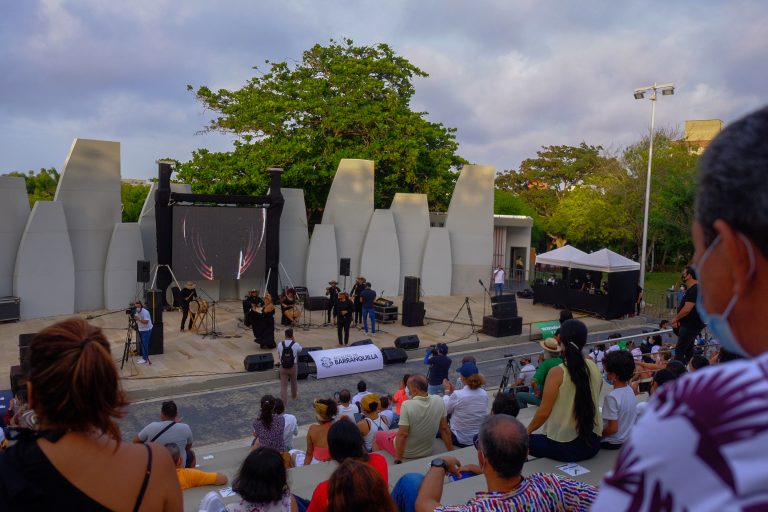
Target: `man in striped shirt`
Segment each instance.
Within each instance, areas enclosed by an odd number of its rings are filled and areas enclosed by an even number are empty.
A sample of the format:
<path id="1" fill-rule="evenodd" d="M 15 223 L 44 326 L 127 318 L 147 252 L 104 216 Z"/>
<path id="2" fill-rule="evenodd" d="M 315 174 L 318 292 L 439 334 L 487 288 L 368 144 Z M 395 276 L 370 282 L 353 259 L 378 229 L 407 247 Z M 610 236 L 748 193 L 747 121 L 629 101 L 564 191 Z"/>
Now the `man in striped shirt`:
<path id="1" fill-rule="evenodd" d="M 454 506 L 441 506 L 440 501 L 445 473 L 458 473 L 472 468 L 461 466 L 457 458 L 446 456 L 435 460 L 423 480 L 416 502 L 416 511 L 421 512 L 430 511 L 453 512 L 510 511 L 588 511 L 598 492 L 592 485 L 551 474 L 538 473 L 525 477 L 520 474 L 528 453 L 528 435 L 525 427 L 514 417 L 501 414 L 488 417 L 481 426 L 478 442 L 478 457 L 480 468 L 486 480 L 488 491 L 478 493 L 464 505 Z"/>

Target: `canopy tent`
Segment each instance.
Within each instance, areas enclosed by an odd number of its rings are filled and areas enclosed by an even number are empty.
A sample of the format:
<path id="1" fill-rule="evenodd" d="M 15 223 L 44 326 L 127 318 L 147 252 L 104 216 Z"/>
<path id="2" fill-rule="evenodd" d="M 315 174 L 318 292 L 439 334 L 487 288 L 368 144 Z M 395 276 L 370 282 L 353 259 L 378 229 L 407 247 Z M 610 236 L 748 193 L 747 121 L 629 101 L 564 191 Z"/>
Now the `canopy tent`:
<path id="1" fill-rule="evenodd" d="M 573 267 L 576 258 L 589 256 L 581 250 L 566 244 L 565 246 L 536 256 L 535 264 L 539 264 L 563 267 Z"/>
<path id="2" fill-rule="evenodd" d="M 605 248 L 589 254 L 582 253 L 582 256 L 578 256 L 574 258 L 572 268 L 578 268 L 588 270 L 604 272 L 620 272 L 636 270 L 640 270 L 640 264 L 632 260 Z"/>

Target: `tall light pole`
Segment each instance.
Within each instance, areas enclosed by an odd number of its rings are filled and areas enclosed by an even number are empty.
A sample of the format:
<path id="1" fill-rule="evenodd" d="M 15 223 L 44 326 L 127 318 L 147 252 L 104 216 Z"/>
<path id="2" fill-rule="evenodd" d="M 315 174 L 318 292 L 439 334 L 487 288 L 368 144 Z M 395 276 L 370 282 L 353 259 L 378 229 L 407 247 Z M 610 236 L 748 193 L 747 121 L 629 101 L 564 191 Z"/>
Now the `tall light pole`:
<path id="1" fill-rule="evenodd" d="M 660 91 L 662 95 L 673 95 L 675 88 L 674 83 L 660 84 L 655 83 L 651 86 L 641 87 L 634 90 L 634 98 L 639 100 L 644 98 L 646 93 L 650 92 L 650 100 L 652 104 L 652 108 L 649 138 L 649 147 L 648 166 L 646 180 L 642 242 L 640 261 L 641 262 L 639 287 L 645 288 L 644 282 L 645 278 L 647 244 L 649 216 L 652 164 L 655 113 L 657 94 Z"/>

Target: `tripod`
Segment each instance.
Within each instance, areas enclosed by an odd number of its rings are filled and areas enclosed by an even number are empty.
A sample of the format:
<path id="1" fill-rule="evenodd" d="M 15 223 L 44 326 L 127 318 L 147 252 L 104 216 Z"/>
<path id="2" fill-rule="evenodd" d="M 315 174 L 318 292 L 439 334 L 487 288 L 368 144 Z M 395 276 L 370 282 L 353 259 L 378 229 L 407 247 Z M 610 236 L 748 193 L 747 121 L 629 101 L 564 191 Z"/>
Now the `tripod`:
<path id="1" fill-rule="evenodd" d="M 472 313 L 470 305 L 470 302 L 474 302 L 468 297 L 466 297 L 456 314 L 452 320 L 446 328 L 442 335 L 445 336 L 447 332 L 455 322 L 462 310 L 466 307 L 472 329 L 471 334 L 474 334 L 478 343 L 479 339 L 478 331 L 474 322 Z"/>
<path id="2" fill-rule="evenodd" d="M 120 366 L 120 369 L 123 370 L 125 362 L 129 360 L 132 352 L 136 352 L 136 348 L 133 339 L 133 333 L 136 332 L 137 334 L 137 343 L 138 341 L 138 326 L 135 319 L 133 317 L 129 317 L 129 323 L 127 331 L 125 344 Z"/>

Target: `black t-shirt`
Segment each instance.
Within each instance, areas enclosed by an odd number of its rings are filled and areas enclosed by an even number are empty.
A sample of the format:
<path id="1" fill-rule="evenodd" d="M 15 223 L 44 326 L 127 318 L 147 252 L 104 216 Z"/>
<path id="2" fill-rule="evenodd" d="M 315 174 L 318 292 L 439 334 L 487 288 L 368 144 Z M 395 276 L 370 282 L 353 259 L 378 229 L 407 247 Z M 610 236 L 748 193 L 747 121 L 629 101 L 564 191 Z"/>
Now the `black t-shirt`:
<path id="1" fill-rule="evenodd" d="M 682 302 L 678 309 L 678 313 L 686 303 L 693 303 L 694 307 L 687 315 L 680 320 L 681 327 L 693 330 L 701 330 L 704 326 L 702 321 L 695 306 L 697 300 L 698 290 L 698 285 L 696 284 L 688 288 L 685 293 Z"/>
<path id="2" fill-rule="evenodd" d="M 441 354 L 429 357 L 428 362 L 430 366 L 428 378 L 428 385 L 438 385 L 442 384 L 444 379 L 448 378 L 449 371 L 452 361 L 449 357 Z"/>
<path id="3" fill-rule="evenodd" d="M 351 300 L 348 299 L 344 301 L 337 301 L 335 304 L 335 312 L 337 316 L 346 320 L 352 318 L 352 314 L 354 311 L 353 304 Z M 342 315 L 343 310 L 347 312 L 346 314 Z"/>

